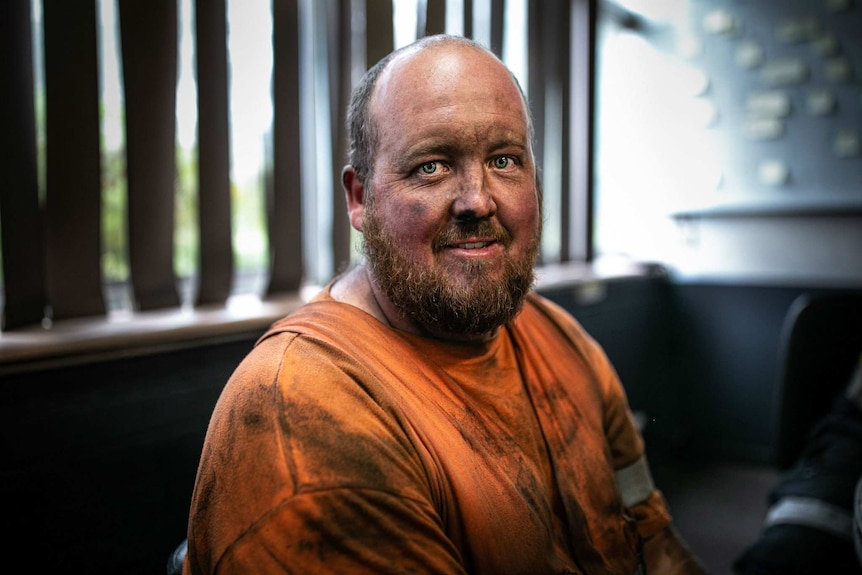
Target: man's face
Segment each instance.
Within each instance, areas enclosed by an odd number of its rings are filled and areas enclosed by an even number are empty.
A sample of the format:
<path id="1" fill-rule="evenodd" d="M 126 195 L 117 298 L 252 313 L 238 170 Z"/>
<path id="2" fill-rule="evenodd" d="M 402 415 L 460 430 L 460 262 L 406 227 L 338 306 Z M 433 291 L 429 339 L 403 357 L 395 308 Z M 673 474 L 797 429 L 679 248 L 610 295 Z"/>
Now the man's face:
<path id="1" fill-rule="evenodd" d="M 379 79 L 371 106 L 378 129 L 379 143 L 366 193 L 361 222 L 366 254 L 374 280 L 401 313 L 432 334 L 445 338 L 484 335 L 515 317 L 532 282 L 540 235 L 540 212 L 525 104 L 508 71 L 488 55 L 473 49 L 449 46 L 427 49 L 392 63 Z"/>

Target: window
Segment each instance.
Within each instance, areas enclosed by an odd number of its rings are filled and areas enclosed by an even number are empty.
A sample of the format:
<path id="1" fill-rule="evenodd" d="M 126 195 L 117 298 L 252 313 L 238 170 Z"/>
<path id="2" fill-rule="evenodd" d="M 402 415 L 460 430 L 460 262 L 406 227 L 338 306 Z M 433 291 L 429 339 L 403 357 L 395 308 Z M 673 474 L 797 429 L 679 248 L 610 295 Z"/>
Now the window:
<path id="1" fill-rule="evenodd" d="M 33 100 L 34 141 L 27 141 L 26 129 L 13 135 L 36 160 L 11 166 L 22 183 L 14 201 L 0 192 L 4 232 L 4 330 L 70 318 L 213 304 L 245 292 L 264 297 L 321 285 L 358 255 L 347 221 L 338 177 L 344 158 L 343 111 L 349 89 L 374 53 L 385 53 L 429 31 L 469 35 L 497 51 L 518 77 L 536 117 L 537 159 L 543 168 L 547 222 L 542 254 L 544 264 L 589 259 L 589 249 L 572 249 L 575 235 L 587 235 L 570 222 L 571 214 L 589 218 L 589 201 L 576 207 L 570 190 L 578 177 L 583 191 L 589 178 L 566 169 L 572 154 L 589 154 L 587 106 L 578 114 L 570 114 L 572 86 L 589 86 L 591 51 L 560 49 L 573 44 L 570 22 L 590 22 L 594 14 L 592 1 L 480 0 L 298 0 L 214 0 L 199 20 L 192 0 L 178 0 L 176 12 L 125 0 L 96 0 L 91 13 L 77 4 L 49 3 L 47 14 L 41 0 L 14 0 L 15 6 L 30 19 L 29 31 L 20 24 L 9 48 L 29 47 L 34 82 L 29 86 L 7 80 L 22 97 L 21 117 L 27 118 L 27 95 Z M 92 75 L 69 80 L 58 69 L 90 70 Z M 22 245 L 35 246 L 25 259 L 19 250 Z M 585 70 L 587 75 L 574 79 L 572 69 Z M 569 145 L 577 137 L 587 148 Z M 95 128 L 95 141 L 85 138 Z M 229 240 L 219 236 L 229 227 Z"/>

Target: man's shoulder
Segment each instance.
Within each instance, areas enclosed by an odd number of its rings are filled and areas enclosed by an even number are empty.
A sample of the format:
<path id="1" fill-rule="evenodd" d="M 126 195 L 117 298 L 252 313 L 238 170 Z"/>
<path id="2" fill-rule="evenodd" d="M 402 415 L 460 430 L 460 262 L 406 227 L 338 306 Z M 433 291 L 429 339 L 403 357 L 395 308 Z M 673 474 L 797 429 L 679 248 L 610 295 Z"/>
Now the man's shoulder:
<path id="1" fill-rule="evenodd" d="M 257 341 L 233 372 L 225 389 L 225 396 L 234 396 L 241 405 L 258 405 L 261 397 L 273 394 L 283 401 L 300 402 L 305 398 L 313 403 L 318 399 L 324 404 L 329 402 L 335 410 L 334 398 L 353 395 L 357 385 L 362 386 L 373 377 L 372 366 L 386 362 L 389 357 L 384 355 L 392 347 L 380 343 L 383 336 L 373 334 L 373 330 L 363 318 L 354 316 L 349 305 L 330 302 L 310 302 L 292 314 L 274 323 Z"/>
<path id="2" fill-rule="evenodd" d="M 515 329 L 534 342 L 541 342 L 540 347 L 548 347 L 552 341 L 564 347 L 577 349 L 581 354 L 595 359 L 596 353 L 601 354 L 601 347 L 593 337 L 582 325 L 575 315 L 560 304 L 538 293 L 532 292 L 528 297 L 522 311 L 514 325 Z"/>
<path id="3" fill-rule="evenodd" d="M 550 326 L 552 325 L 559 329 L 569 330 L 573 329 L 581 333 L 583 329 L 577 319 L 568 310 L 558 303 L 542 295 L 535 292 L 531 292 L 526 299 L 523 311 L 519 316 L 519 320 L 533 324 L 542 321 Z"/>
<path id="4" fill-rule="evenodd" d="M 374 329 L 376 320 L 368 314 L 352 305 L 339 302 L 329 297 L 316 297 L 289 315 L 273 323 L 258 341 L 258 346 L 262 342 L 279 334 L 290 334 L 333 338 L 348 337 L 356 334 Z"/>
<path id="5" fill-rule="evenodd" d="M 314 368 L 314 365 L 336 363 L 344 369 L 394 361 L 409 354 L 409 343 L 398 336 L 396 332 L 359 308 L 330 298 L 314 299 L 289 315 L 274 323 L 257 341 L 251 355 L 270 363 L 275 360 L 294 369 Z"/>

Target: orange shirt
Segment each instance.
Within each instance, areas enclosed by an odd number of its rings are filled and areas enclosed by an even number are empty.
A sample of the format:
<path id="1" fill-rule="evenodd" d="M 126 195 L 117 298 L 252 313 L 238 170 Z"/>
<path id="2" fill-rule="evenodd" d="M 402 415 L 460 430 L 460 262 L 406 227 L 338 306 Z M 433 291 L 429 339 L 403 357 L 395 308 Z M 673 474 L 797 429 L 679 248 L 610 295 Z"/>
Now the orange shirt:
<path id="1" fill-rule="evenodd" d="M 234 372 L 215 408 L 203 450 L 192 503 L 186 573 L 414 573 L 455 574 L 634 573 L 638 563 L 638 537 L 650 537 L 671 522 L 659 491 L 652 491 L 625 509 L 614 475 L 641 460 L 644 446 L 631 418 L 623 388 L 601 349 L 565 311 L 533 294 L 518 317 L 490 343 L 452 344 L 414 336 L 389 328 L 357 308 L 336 302 L 325 292 L 296 313 L 276 323 Z"/>

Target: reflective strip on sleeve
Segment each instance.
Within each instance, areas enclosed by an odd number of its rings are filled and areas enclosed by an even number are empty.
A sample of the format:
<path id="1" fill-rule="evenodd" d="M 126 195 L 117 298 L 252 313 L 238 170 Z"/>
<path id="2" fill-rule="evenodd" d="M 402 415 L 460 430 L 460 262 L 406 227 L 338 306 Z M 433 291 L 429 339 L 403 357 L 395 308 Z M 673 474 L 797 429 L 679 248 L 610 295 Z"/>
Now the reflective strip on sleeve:
<path id="1" fill-rule="evenodd" d="M 624 506 L 629 507 L 646 500 L 652 493 L 655 489 L 655 487 L 645 455 L 642 456 L 632 464 L 624 468 L 615 471 L 616 481 Z"/>
<path id="2" fill-rule="evenodd" d="M 780 524 L 793 524 L 811 527 L 848 539 L 852 538 L 852 519 L 851 514 L 839 507 L 818 499 L 794 496 L 789 496 L 781 499 L 769 509 L 765 522 L 765 526 Z"/>

